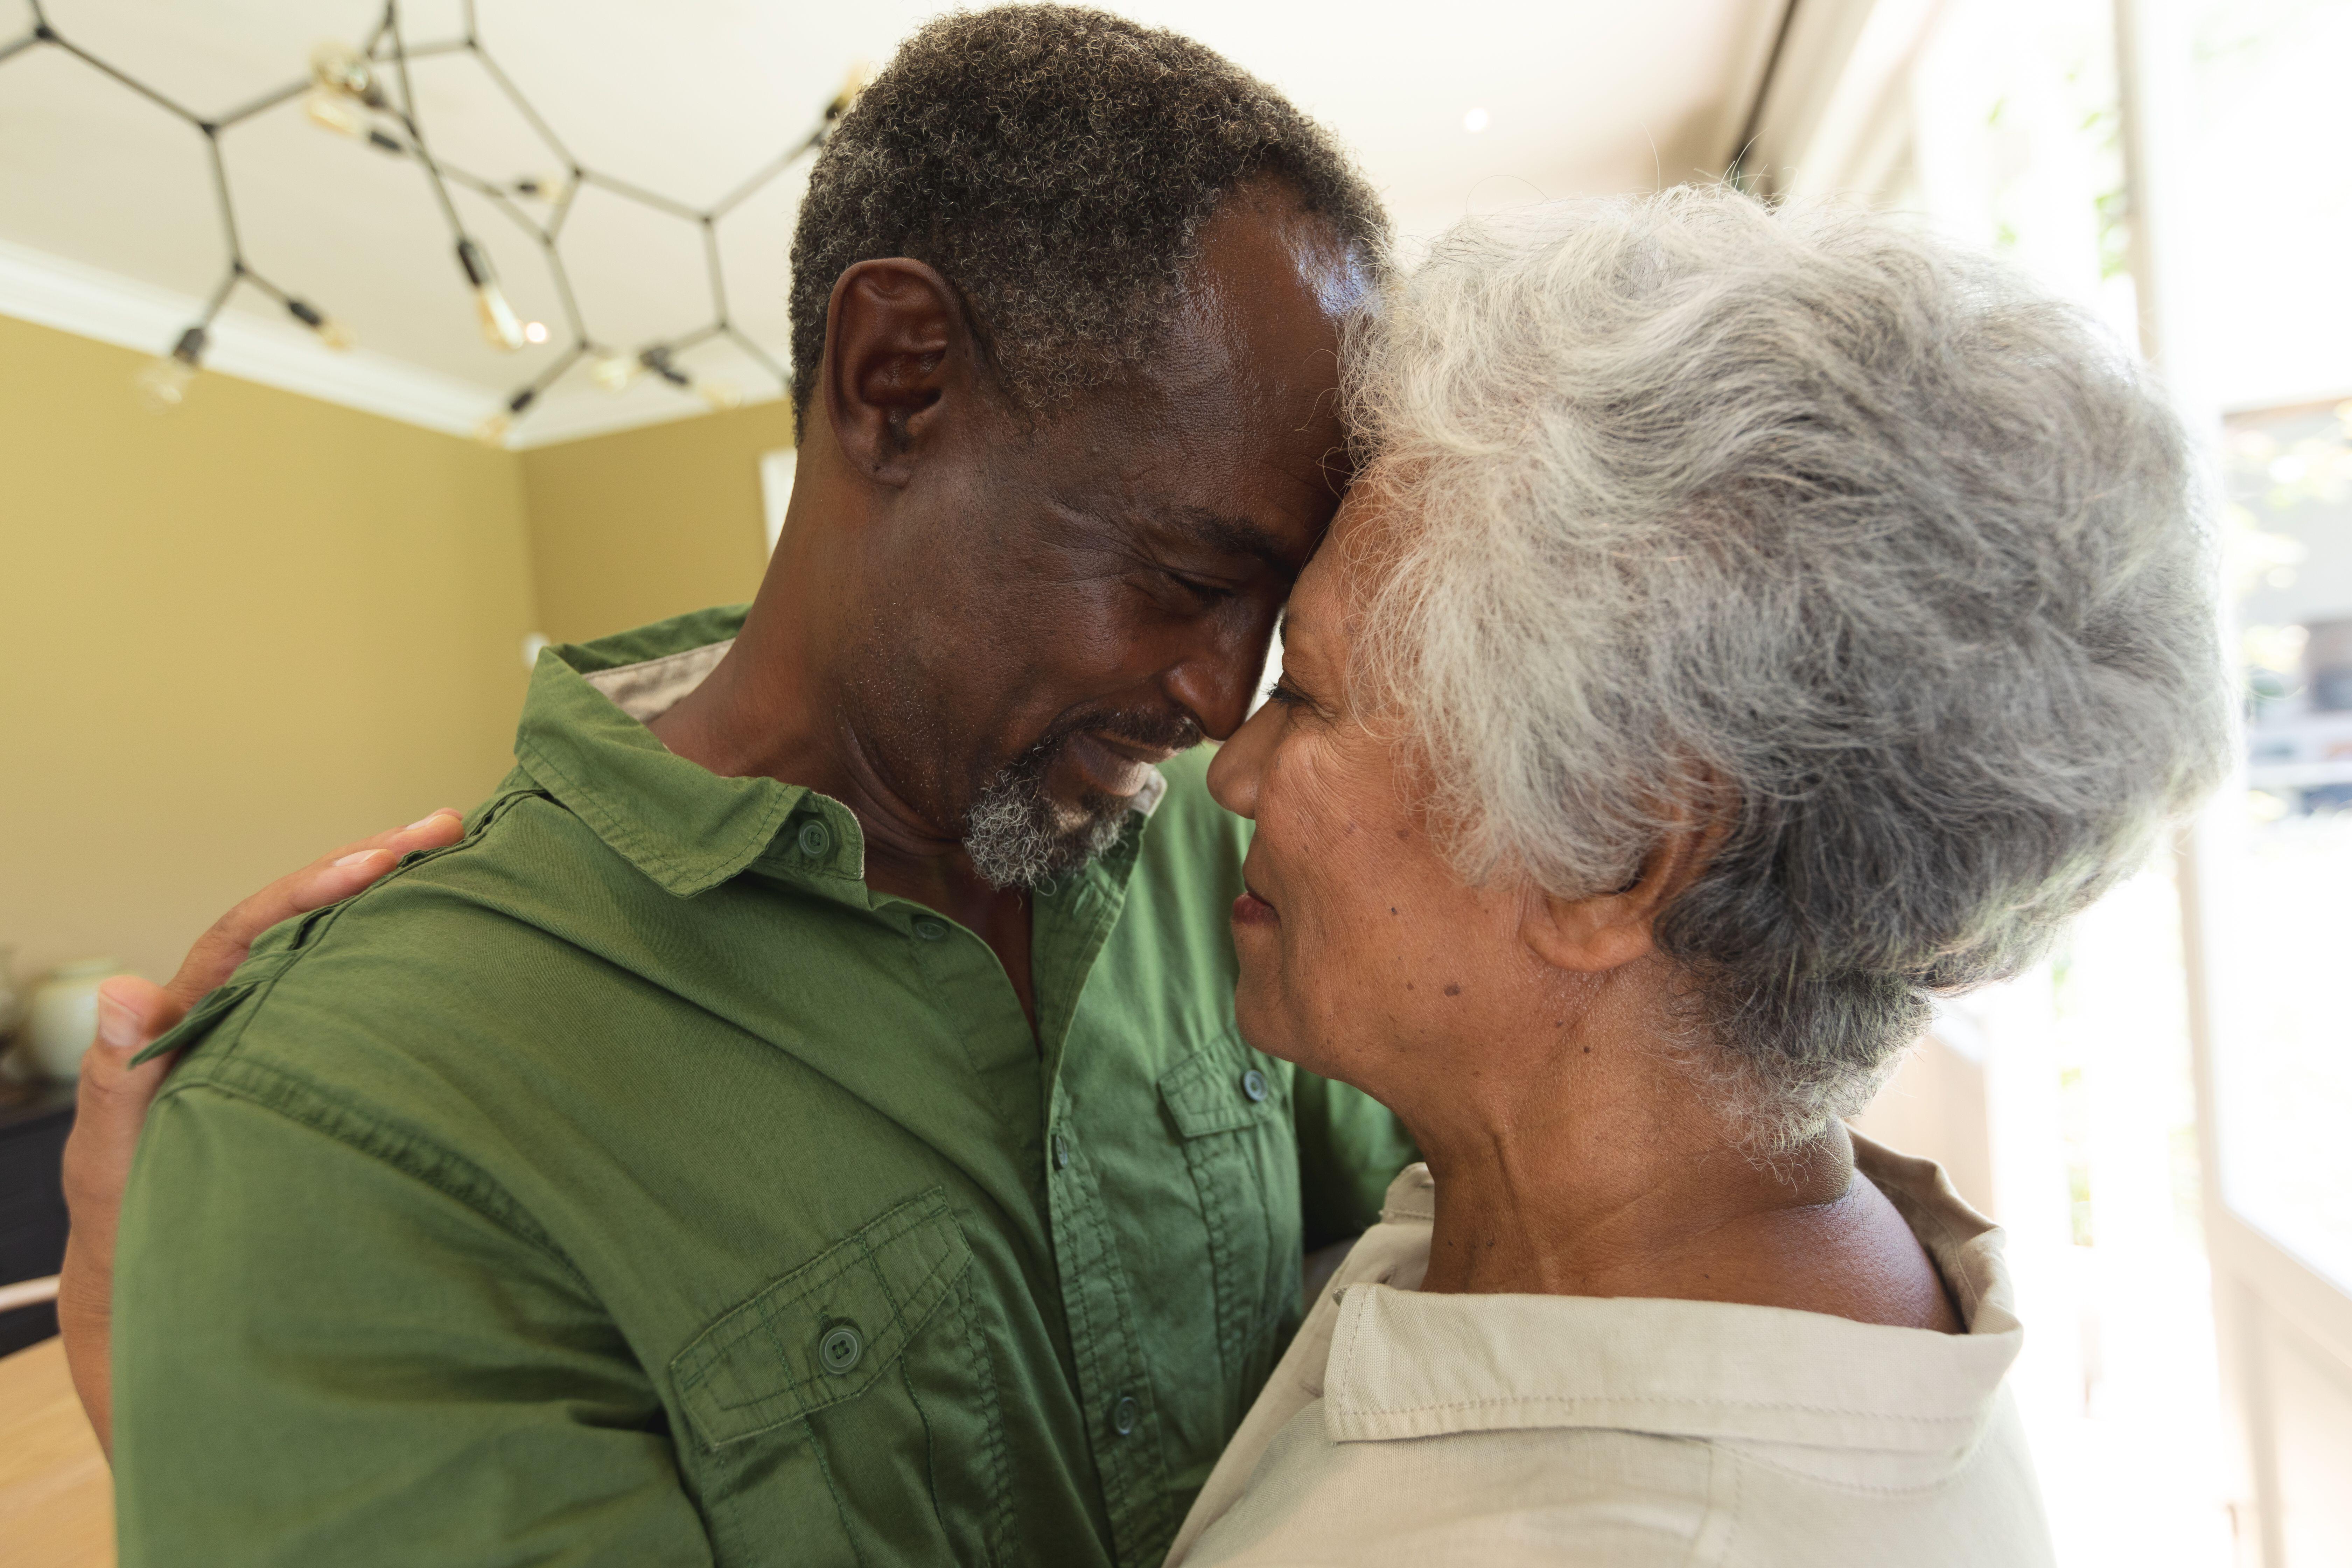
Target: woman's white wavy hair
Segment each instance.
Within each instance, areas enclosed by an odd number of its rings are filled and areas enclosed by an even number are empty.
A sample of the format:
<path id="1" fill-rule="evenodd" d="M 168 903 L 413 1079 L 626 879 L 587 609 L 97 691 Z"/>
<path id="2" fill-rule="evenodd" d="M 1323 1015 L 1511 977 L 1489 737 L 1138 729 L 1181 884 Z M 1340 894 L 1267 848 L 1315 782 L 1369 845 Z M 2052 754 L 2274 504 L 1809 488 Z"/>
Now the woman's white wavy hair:
<path id="1" fill-rule="evenodd" d="M 1789 1150 L 1864 1103 L 1927 1021 L 1933 998 L 2017 973 L 2221 775 L 2229 733 L 2203 480 L 2177 421 L 2142 368 L 2099 325 L 1998 265 L 1894 222 L 1830 206 L 1769 207 L 1727 188 L 1683 188 L 1653 197 L 1557 205 L 1459 226 L 1358 326 L 1344 384 L 1365 478 L 1384 504 L 1354 676 L 1363 700 L 1398 717 L 1427 767 L 1459 869 L 1475 881 L 1508 868 L 1571 897 L 1627 885 L 1663 837 L 1701 815 L 1727 830 L 1706 869 L 1659 921 L 1658 943 L 1683 973 L 1693 1066 L 1732 1091 L 1760 1152 Z"/>

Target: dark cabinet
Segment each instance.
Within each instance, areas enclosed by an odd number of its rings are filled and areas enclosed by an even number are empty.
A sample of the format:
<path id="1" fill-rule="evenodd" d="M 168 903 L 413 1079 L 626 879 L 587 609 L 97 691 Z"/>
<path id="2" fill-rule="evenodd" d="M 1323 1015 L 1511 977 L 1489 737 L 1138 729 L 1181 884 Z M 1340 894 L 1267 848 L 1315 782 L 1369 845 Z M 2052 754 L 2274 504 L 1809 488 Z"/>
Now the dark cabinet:
<path id="1" fill-rule="evenodd" d="M 67 1218 L 60 1181 L 61 1152 L 72 1121 L 75 1093 L 69 1085 L 38 1087 L 0 1102 L 0 1285 L 58 1273 L 66 1246 Z M 0 1355 L 7 1354 L 56 1334 L 54 1306 L 45 1304 L 0 1314 Z"/>

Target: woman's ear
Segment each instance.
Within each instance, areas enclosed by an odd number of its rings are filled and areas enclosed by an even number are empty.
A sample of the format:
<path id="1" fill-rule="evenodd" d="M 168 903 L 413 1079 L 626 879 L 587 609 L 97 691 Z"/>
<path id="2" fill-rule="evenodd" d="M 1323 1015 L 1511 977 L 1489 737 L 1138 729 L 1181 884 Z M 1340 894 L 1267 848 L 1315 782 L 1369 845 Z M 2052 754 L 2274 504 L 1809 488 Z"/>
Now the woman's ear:
<path id="1" fill-rule="evenodd" d="M 1654 952 L 1654 922 L 1665 907 L 1693 881 L 1723 837 L 1721 828 L 1676 831 L 1662 840 L 1647 858 L 1635 882 L 1620 891 L 1568 899 L 1536 890 L 1528 899 L 1521 924 L 1522 939 L 1539 958 L 1554 967 L 1576 973 L 1597 973 L 1615 969 Z"/>
<path id="2" fill-rule="evenodd" d="M 956 294 L 935 269 L 919 261 L 901 258 L 864 261 L 847 268 L 836 281 L 830 302 L 820 391 L 833 433 L 851 468 L 877 482 L 901 487 L 908 481 L 923 440 L 971 386 L 971 342 Z"/>

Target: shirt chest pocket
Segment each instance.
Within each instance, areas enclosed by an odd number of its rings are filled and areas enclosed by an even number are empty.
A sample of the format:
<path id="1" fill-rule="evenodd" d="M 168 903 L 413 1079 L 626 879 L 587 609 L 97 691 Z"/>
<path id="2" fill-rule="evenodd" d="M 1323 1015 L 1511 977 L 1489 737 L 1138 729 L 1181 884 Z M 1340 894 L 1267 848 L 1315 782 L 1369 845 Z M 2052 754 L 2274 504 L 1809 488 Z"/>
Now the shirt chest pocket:
<path id="1" fill-rule="evenodd" d="M 1290 1069 L 1234 1042 L 1213 1044 L 1162 1074 L 1158 1082 L 1161 1102 L 1180 1138 L 1202 1213 L 1215 1286 L 1218 1343 L 1229 1389 L 1240 1394 L 1243 1405 L 1266 1378 L 1300 1315 L 1300 1197 L 1296 1142 L 1290 1123 Z M 1227 1414 L 1237 1423 L 1239 1407 Z"/>
<path id="2" fill-rule="evenodd" d="M 972 1298 L 971 1252 L 940 1188 L 893 1208 L 718 1319 L 670 1362 L 670 1382 L 692 1437 L 688 1459 L 722 1562 L 1002 1562 L 1010 1495 L 994 1376 Z"/>

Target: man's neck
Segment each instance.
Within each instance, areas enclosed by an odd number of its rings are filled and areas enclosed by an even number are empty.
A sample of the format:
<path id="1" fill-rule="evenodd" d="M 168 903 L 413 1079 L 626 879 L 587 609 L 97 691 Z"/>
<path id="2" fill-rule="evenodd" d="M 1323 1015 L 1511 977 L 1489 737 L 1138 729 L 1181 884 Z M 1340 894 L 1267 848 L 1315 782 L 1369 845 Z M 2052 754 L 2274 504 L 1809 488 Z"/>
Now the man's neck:
<path id="1" fill-rule="evenodd" d="M 876 893 L 916 901 L 946 914 L 979 933 L 996 952 L 1034 1028 L 1035 1006 L 1031 973 L 1029 906 L 1023 890 L 993 889 L 975 873 L 958 837 L 926 822 L 892 786 L 847 721 L 835 681 L 803 637 L 785 629 L 822 624 L 772 601 L 796 574 L 772 573 L 733 646 L 703 682 L 647 726 L 670 752 L 724 777 L 769 777 L 812 789 L 842 802 L 858 820 L 866 847 L 866 881 Z"/>

